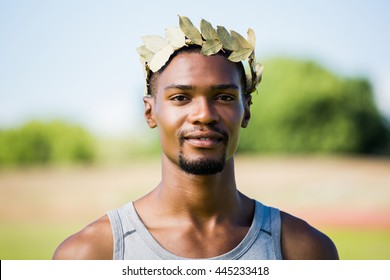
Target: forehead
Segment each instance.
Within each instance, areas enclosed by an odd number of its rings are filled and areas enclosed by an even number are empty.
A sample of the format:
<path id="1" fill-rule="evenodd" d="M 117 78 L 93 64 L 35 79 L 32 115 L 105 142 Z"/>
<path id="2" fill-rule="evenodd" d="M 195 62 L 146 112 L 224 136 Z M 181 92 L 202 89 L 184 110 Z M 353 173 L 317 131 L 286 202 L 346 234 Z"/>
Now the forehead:
<path id="1" fill-rule="evenodd" d="M 174 57 L 168 65 L 162 72 L 158 80 L 158 91 L 164 90 L 164 88 L 173 84 L 178 85 L 189 85 L 201 88 L 213 87 L 213 85 L 230 84 L 236 85 L 240 88 L 240 80 L 238 71 L 236 65 L 221 55 L 205 56 L 199 53 L 181 53 Z"/>

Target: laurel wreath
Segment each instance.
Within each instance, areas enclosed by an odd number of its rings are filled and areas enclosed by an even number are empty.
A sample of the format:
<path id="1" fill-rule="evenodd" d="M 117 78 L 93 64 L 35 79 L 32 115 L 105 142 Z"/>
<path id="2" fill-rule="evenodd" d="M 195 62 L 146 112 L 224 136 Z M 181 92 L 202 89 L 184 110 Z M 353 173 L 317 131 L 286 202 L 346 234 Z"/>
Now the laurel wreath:
<path id="1" fill-rule="evenodd" d="M 167 62 L 172 54 L 177 50 L 190 45 L 197 45 L 201 46 L 201 53 L 206 56 L 210 56 L 216 54 L 221 51 L 229 51 L 230 55 L 226 58 L 233 62 L 238 62 L 248 60 L 249 68 L 249 74 L 246 70 L 246 80 L 247 84 L 246 93 L 249 94 L 255 91 L 262 78 L 262 73 L 263 69 L 262 65 L 256 62 L 254 49 L 256 40 L 254 31 L 250 28 L 247 30 L 248 40 L 238 33 L 232 30 L 229 32 L 224 26 L 217 26 L 217 30 L 207 21 L 202 19 L 200 23 L 200 31 L 195 27 L 189 18 L 183 16 L 179 16 L 179 27 L 170 27 L 165 29 L 165 38 L 155 35 L 142 37 L 143 45 L 137 48 L 142 63 L 145 67 L 145 74 L 148 85 L 148 80 L 150 76 L 150 71 L 154 73 L 161 69 Z"/>

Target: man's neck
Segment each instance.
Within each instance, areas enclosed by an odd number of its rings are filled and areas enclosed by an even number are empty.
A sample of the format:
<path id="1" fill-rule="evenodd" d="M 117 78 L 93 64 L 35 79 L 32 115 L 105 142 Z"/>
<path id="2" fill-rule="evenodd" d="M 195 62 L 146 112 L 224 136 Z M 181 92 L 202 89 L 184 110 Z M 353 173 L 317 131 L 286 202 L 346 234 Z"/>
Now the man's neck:
<path id="1" fill-rule="evenodd" d="M 141 207 L 141 201 L 148 202 L 148 205 L 153 205 L 154 209 L 158 208 L 159 215 L 164 217 L 173 216 L 194 219 L 213 219 L 226 218 L 239 215 L 243 208 L 243 196 L 237 191 L 234 172 L 234 159 L 230 158 L 227 162 L 223 171 L 212 175 L 195 175 L 189 174 L 182 170 L 168 159 L 163 156 L 162 163 L 162 179 L 158 186 L 149 194 L 138 202 Z"/>

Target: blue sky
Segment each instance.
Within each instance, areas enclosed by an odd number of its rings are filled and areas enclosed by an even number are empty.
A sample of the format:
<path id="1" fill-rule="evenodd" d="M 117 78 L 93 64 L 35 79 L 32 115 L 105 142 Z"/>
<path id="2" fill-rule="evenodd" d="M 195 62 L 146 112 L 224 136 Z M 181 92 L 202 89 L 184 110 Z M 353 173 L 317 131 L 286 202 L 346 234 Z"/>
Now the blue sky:
<path id="1" fill-rule="evenodd" d="M 140 37 L 144 35 L 164 35 L 165 27 L 178 26 L 178 14 L 189 16 L 196 26 L 203 17 L 214 25 L 221 25 L 245 35 L 248 26 L 255 30 L 257 38 L 256 52 L 258 59 L 279 55 L 314 59 L 340 75 L 368 77 L 373 83 L 378 106 L 385 115 L 390 118 L 390 32 L 390 6 L 389 1 L 337 1 L 333 0 L 323 1 L 254 1 L 203 1 L 126 1 L 122 0 L 104 1 L 86 1 L 0 0 L 0 129 L 21 124 L 31 119 L 47 120 L 57 118 L 81 124 L 93 132 L 101 135 L 118 136 L 130 133 L 142 123 L 143 71 L 135 49 L 142 43 Z"/>

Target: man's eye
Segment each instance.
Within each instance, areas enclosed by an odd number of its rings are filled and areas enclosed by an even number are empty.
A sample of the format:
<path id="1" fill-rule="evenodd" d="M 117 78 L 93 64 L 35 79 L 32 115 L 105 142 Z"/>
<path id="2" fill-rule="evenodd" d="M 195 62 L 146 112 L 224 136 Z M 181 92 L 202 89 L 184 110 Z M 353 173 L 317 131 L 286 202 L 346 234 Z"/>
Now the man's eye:
<path id="1" fill-rule="evenodd" d="M 173 97 L 172 96 L 171 100 L 176 101 L 185 101 L 189 99 L 185 96 L 183 95 L 178 95 Z"/>
<path id="2" fill-rule="evenodd" d="M 233 96 L 229 95 L 220 95 L 216 98 L 219 100 L 226 101 L 234 101 L 235 99 Z"/>

